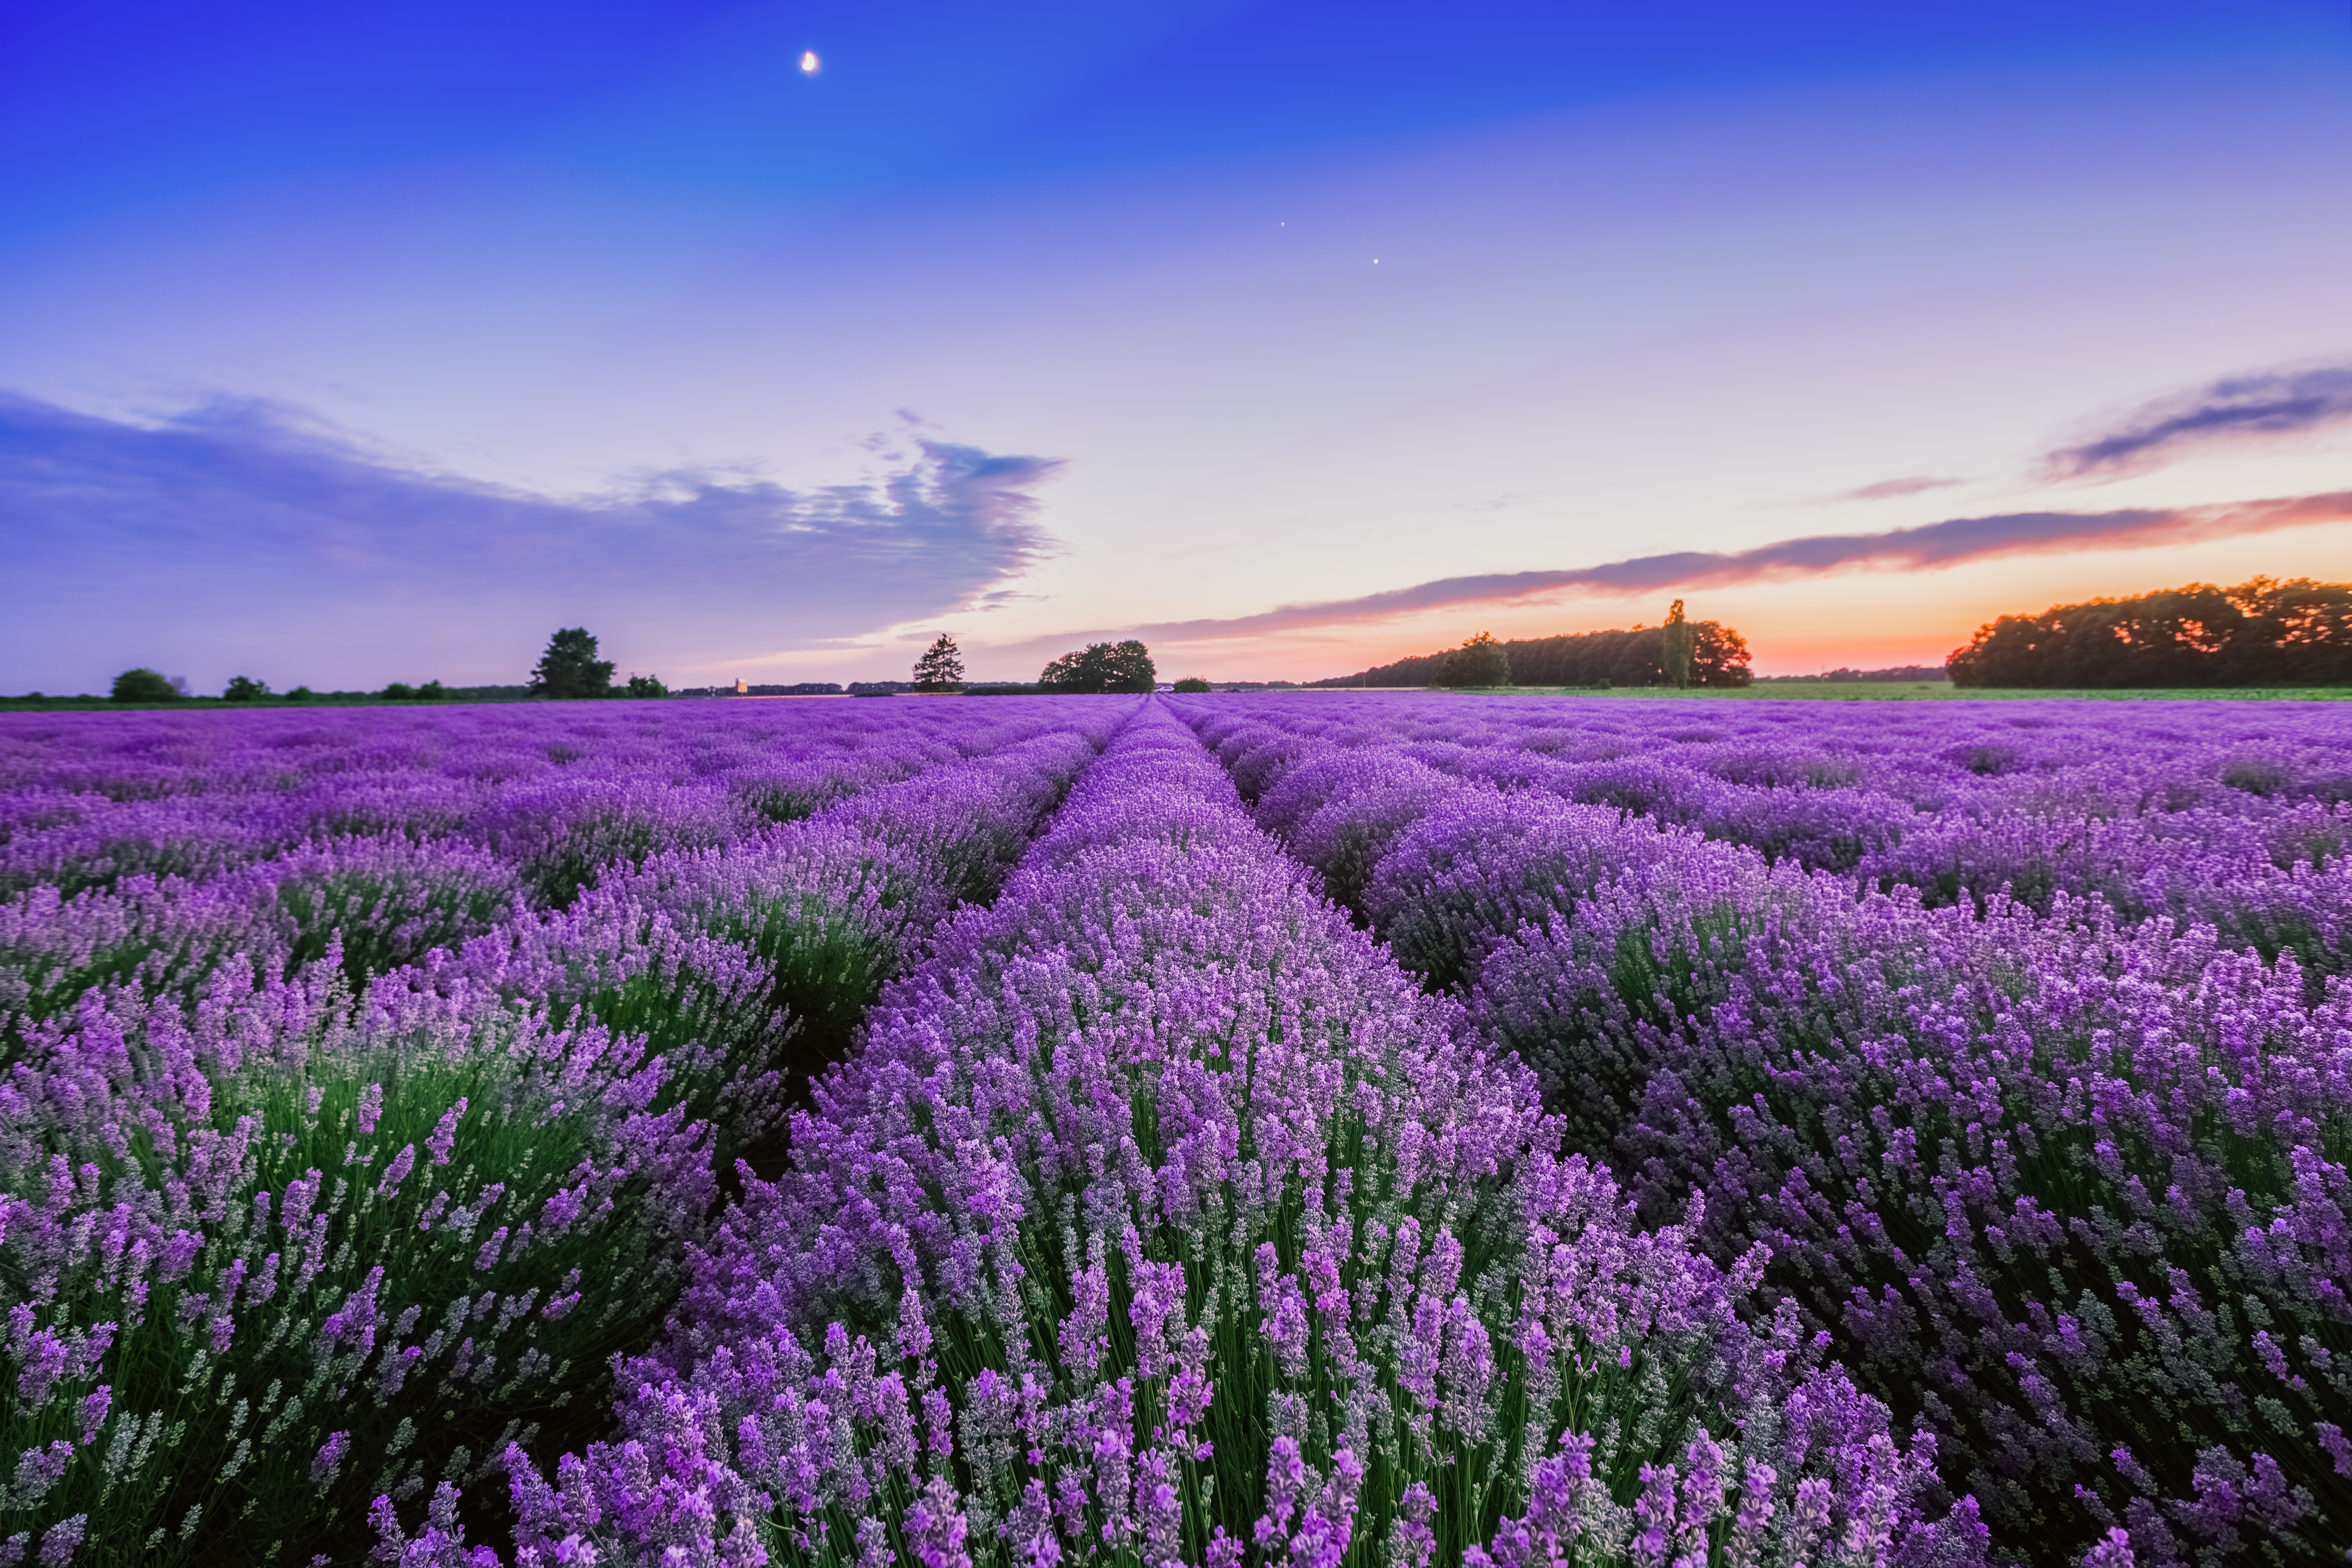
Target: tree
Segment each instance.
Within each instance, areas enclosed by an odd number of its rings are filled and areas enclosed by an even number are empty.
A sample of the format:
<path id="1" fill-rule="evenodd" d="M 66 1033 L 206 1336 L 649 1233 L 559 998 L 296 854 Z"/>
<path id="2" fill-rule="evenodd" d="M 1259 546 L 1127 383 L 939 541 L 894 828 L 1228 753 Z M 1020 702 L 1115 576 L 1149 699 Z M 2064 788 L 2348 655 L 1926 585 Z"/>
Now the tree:
<path id="1" fill-rule="evenodd" d="M 529 688 L 533 694 L 562 699 L 604 697 L 610 693 L 614 663 L 597 659 L 598 639 L 581 627 L 556 630 L 531 677 Z"/>
<path id="2" fill-rule="evenodd" d="M 120 702 L 168 702 L 179 700 L 183 694 L 165 676 L 151 668 L 136 668 L 121 673 L 114 680 L 111 690 L 111 700 Z"/>
<path id="3" fill-rule="evenodd" d="M 1173 690 L 1179 694 L 1207 693 L 1212 690 L 1211 683 L 1203 678 L 1185 678 L 1178 680 L 1173 684 Z"/>
<path id="4" fill-rule="evenodd" d="M 634 699 L 664 699 L 669 696 L 668 689 L 656 676 L 633 674 L 625 684 L 625 696 Z"/>
<path id="5" fill-rule="evenodd" d="M 1979 627 L 1969 647 L 1954 651 L 1946 665 L 1955 686 L 2042 688 L 2211 687 L 2352 684 L 2352 585 L 2258 578 L 2227 589 L 2200 583 L 2132 597 L 2054 605 L 2038 615 L 2008 615 Z"/>
<path id="6" fill-rule="evenodd" d="M 1704 688 L 1734 689 L 1751 686 L 1754 679 L 1749 667 L 1750 652 L 1741 634 L 1715 621 L 1689 623 L 1692 628 L 1690 677 L 1693 683 Z"/>
<path id="7" fill-rule="evenodd" d="M 963 689 L 964 671 L 959 649 L 951 636 L 942 632 L 917 661 L 912 671 L 913 688 L 919 692 L 956 692 Z"/>
<path id="8" fill-rule="evenodd" d="M 1696 641 L 1696 627 L 1685 619 L 1684 601 L 1678 598 L 1672 603 L 1666 620 L 1662 626 L 1661 655 L 1665 680 L 1678 689 L 1685 689 L 1691 684 L 1692 660 Z"/>
<path id="9" fill-rule="evenodd" d="M 253 701 L 271 695 L 268 683 L 241 675 L 232 677 L 224 692 L 224 700 L 231 701 Z"/>
<path id="10" fill-rule="evenodd" d="M 417 696 L 415 689 L 404 682 L 395 681 L 387 684 L 379 696 L 390 700 L 412 700 Z"/>
<path id="11" fill-rule="evenodd" d="M 1117 644 L 1097 644 L 1061 656 L 1049 663 L 1038 679 L 1041 689 L 1055 693 L 1150 693 L 1154 688 L 1157 671 L 1144 644 L 1129 639 Z"/>
<path id="12" fill-rule="evenodd" d="M 1522 687 L 1652 687 L 1665 681 L 1664 627 L 1639 626 L 1512 641 L 1499 645 L 1507 660 L 1508 681 Z M 1738 631 L 1713 621 L 1687 621 L 1691 646 L 1690 683 L 1705 688 L 1741 688 L 1751 684 L 1748 647 Z M 1409 658 L 1357 674 L 1313 683 L 1319 687 L 1448 685 L 1447 668 L 1464 651 L 1458 648 Z"/>
<path id="13" fill-rule="evenodd" d="M 1448 688 L 1498 687 L 1511 684 L 1510 660 L 1507 648 L 1488 633 L 1482 631 L 1445 656 L 1440 668 L 1438 684 Z"/>

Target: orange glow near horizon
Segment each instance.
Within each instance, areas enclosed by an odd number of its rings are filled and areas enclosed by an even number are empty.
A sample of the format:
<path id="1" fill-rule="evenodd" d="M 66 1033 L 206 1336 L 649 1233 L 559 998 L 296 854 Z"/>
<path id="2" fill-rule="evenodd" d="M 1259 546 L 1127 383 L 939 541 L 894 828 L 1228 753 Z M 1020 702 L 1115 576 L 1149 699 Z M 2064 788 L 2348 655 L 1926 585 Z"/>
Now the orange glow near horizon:
<path id="1" fill-rule="evenodd" d="M 1941 662 L 1979 626 L 2005 614 L 2035 614 L 2055 604 L 2134 595 L 2195 582 L 2234 584 L 2260 575 L 2352 582 L 2352 524 L 2334 523 L 2256 538 L 2134 552 L 2088 552 L 1976 563 L 1933 573 L 1853 573 L 1810 579 L 1642 595 L 1560 595 L 1543 601 L 1450 606 L 1379 622 L 1214 641 L 1162 644 L 1153 649 L 1163 676 L 1197 674 L 1212 679 L 1311 680 L 1336 677 L 1450 647 L 1482 630 L 1506 640 L 1657 623 L 1675 596 L 1685 597 L 1692 618 L 1722 621 L 1746 637 L 1759 675 L 1804 674 L 1838 667 L 1867 668 Z"/>

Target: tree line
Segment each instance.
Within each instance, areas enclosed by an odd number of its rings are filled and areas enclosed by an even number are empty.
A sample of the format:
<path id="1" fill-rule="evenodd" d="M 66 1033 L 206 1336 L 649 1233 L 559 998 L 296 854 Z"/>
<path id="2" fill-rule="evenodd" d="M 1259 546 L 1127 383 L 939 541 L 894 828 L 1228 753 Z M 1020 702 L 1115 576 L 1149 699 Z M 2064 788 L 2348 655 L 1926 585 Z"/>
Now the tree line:
<path id="1" fill-rule="evenodd" d="M 2055 605 L 2038 615 L 2006 615 L 1979 628 L 1968 647 L 1954 651 L 1946 665 L 1955 686 L 2026 688 L 2194 688 L 2352 685 L 2352 584 L 2257 577 L 2229 588 L 2200 583 L 2136 596 Z"/>
<path id="2" fill-rule="evenodd" d="M 968 688 L 961 655 L 951 635 L 942 633 L 930 644 L 913 668 L 913 689 L 928 693 L 982 690 L 1063 694 L 1148 693 L 1155 689 L 1157 669 L 1146 646 L 1138 640 L 1095 644 L 1059 656 L 1047 663 L 1033 688 L 1002 681 Z M 1192 684 L 1206 690 L 1206 682 L 1179 683 L 1179 689 Z"/>
<path id="3" fill-rule="evenodd" d="M 318 693 L 304 684 L 279 694 L 267 681 L 241 674 L 229 679 L 221 700 L 233 702 L 377 700 L 477 700 L 521 693 L 539 698 L 583 699 L 611 697 L 659 698 L 669 696 L 668 689 L 656 677 L 632 674 L 625 683 L 614 683 L 614 662 L 598 658 L 599 640 L 583 627 L 556 630 L 523 688 L 447 688 L 437 679 L 416 685 L 394 680 L 379 691 Z M 142 667 L 123 671 L 113 679 L 109 696 L 114 702 L 145 705 L 171 703 L 192 698 L 187 680 Z"/>
<path id="4" fill-rule="evenodd" d="M 1717 621 L 1689 621 L 1677 599 L 1663 624 L 1500 642 L 1483 631 L 1454 648 L 1403 659 L 1354 675 L 1311 683 L 1323 689 L 1364 686 L 1467 688 L 1503 686 L 1741 688 L 1752 683 L 1748 646 L 1740 634 Z"/>

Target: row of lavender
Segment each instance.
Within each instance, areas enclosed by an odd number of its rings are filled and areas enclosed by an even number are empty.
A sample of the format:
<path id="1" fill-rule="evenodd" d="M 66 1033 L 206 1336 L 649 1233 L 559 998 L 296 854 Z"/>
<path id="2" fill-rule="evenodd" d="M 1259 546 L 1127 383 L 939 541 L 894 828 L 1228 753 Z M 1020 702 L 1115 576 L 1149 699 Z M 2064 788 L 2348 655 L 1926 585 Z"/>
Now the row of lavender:
<path id="1" fill-rule="evenodd" d="M 770 1141 L 814 1034 L 836 1040 L 933 922 L 961 900 L 987 897 L 1120 717 L 1112 706 L 1021 704 L 981 714 L 910 702 L 890 717 L 844 705 L 781 728 L 562 715 L 207 716 L 217 733 L 168 724 L 9 738 L 18 792 L 47 803 L 13 819 L 12 866 L 65 871 L 1 904 L 0 1267 L 9 1288 L 0 1558 L 60 1563 L 343 1560 L 374 1536 L 370 1510 L 421 1511 L 427 1492 L 499 1498 L 504 1449 L 564 1446 L 606 1419 L 612 1354 L 640 1350 L 659 1328 L 737 1153 Z M 336 803 L 390 802 L 382 837 L 320 837 L 353 820 Z M 564 889 L 534 883 L 531 867 L 551 839 L 583 860 Z M 767 787 L 790 775 L 806 791 L 782 826 Z M 209 879 L 129 870 L 144 855 Z"/>
<path id="2" fill-rule="evenodd" d="M 519 900 L 561 908 L 605 867 L 661 853 L 728 846 L 877 785 L 1050 731 L 1056 721 L 1036 703 L 974 717 L 944 704 L 839 703 L 717 711 L 701 704 L 605 718 L 562 709 L 58 717 L 0 725 L 0 889 L 16 894 L 0 904 L 0 1037 L 100 984 L 131 984 L 147 994 L 188 990 L 235 962 L 279 978 L 312 964 L 339 936 L 343 966 L 355 984 L 488 931 Z"/>
<path id="3" fill-rule="evenodd" d="M 1698 1243 L 1724 1261 L 1769 1247 L 1765 1294 L 1794 1302 L 1873 1392 L 1936 1433 L 1944 1477 L 1979 1500 L 1999 1542 L 2032 1558 L 2076 1557 L 2119 1531 L 2146 1563 L 2342 1554 L 2352 1542 L 2352 986 L 2306 974 L 2293 944 L 2252 941 L 2248 889 L 2313 914 L 2314 956 L 2340 970 L 2347 859 L 2333 849 L 2336 720 L 2292 711 L 2230 723 L 2198 710 L 1874 710 L 1868 734 L 1843 713 L 1801 709 L 1802 730 L 1638 709 L 1618 739 L 1703 749 L 1713 772 L 1638 752 L 1616 763 L 1547 759 L 1624 710 L 1594 705 L 1479 705 L 1488 733 L 1430 738 L 1462 705 L 1220 703 L 1184 708 L 1273 832 L 1342 895 L 1402 962 L 1465 1001 L 1473 1037 L 1528 1060 L 1578 1147 L 1618 1171 L 1654 1224 L 1706 1194 Z M 2142 868 L 2240 914 L 2184 926 L 2058 884 L 2030 907 L 1993 889 L 1937 908 L 1934 879 L 1843 875 L 1745 844 L 1738 811 L 1769 812 L 1723 776 L 1777 759 L 1913 795 L 1879 867 L 1921 838 L 1951 847 L 2054 843 L 2049 823 L 2100 801 L 2110 850 L 2128 840 Z M 1857 785 L 1829 781 L 1777 789 L 1826 821 Z M 1614 801 L 1595 778 L 1668 780 L 1691 793 Z M 1969 761 L 2003 745 L 2016 783 Z M 1702 775 L 1738 810 L 1696 802 Z"/>
<path id="4" fill-rule="evenodd" d="M 857 1051 L 794 1121 L 792 1170 L 750 1188 L 691 1262 L 693 1279 L 661 1349 L 625 1368 L 624 1436 L 543 1471 L 513 1452 L 520 1563 L 1972 1563 L 1984 1549 L 1973 1506 L 1939 1498 L 1928 1443 L 1898 1443 L 1885 1409 L 1822 1362 L 1791 1313 L 1756 1310 L 1760 1253 L 1720 1268 L 1674 1226 L 1642 1234 L 1606 1173 L 1570 1154 L 1516 1058 L 1459 1048 L 1460 1007 L 1415 985 L 1249 817 L 1223 770 L 1155 703 L 1118 735 L 991 907 L 957 913 L 919 966 L 888 986 Z M 385 1520 L 386 1552 L 414 1564 L 472 1563 L 450 1493 L 415 1536 Z"/>
<path id="5" fill-rule="evenodd" d="M 358 837 L 471 845 L 509 864 L 537 898 L 563 902 L 599 865 L 619 855 L 722 844 L 864 789 L 1043 732 L 1055 722 L 1034 702 L 978 713 L 954 703 L 655 704 L 587 713 L 567 707 L 169 714 L 21 716 L 0 727 L 0 893 L 47 886 L 65 895 L 141 874 L 201 879 L 277 858 L 299 846 Z"/>
<path id="6" fill-rule="evenodd" d="M 2044 913 L 2062 897 L 2102 900 L 2127 921 L 2159 915 L 2213 925 L 2229 940 L 2271 955 L 2287 950 L 2314 975 L 2352 968 L 2352 715 L 2336 706 L 2202 703 L 1737 704 L 1334 697 L 1233 700 L 1298 737 L 1346 748 L 1389 747 L 1448 776 L 1619 809 L 1879 888 L 1915 886 L 1931 905 L 2005 894 Z"/>

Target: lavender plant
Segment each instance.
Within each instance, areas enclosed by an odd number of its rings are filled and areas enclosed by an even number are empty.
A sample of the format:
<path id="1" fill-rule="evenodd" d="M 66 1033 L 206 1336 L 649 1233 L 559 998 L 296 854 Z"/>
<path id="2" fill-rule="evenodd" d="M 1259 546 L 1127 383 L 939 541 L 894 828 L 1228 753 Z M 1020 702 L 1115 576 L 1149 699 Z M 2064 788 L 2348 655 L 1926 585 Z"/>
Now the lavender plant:
<path id="1" fill-rule="evenodd" d="M 713 1197 L 709 1125 L 686 1117 L 685 1100 L 758 1095 L 757 1079 L 726 1083 L 723 1058 L 681 1064 L 597 1026 L 553 1030 L 495 1001 L 379 989 L 354 1011 L 331 980 L 251 990 L 226 982 L 192 1016 L 162 1003 L 89 1004 L 74 1030 L 46 1035 L 8 1082 L 0 1265 L 11 1295 L 0 1409 L 14 1471 L 0 1518 L 0 1556 L 93 1563 L 342 1559 L 365 1540 L 371 1499 L 406 1502 L 430 1483 L 473 1486 L 541 1422 L 599 1392 L 604 1357 L 641 1342 L 657 1322 L 685 1244 Z"/>
<path id="2" fill-rule="evenodd" d="M 509 1445 L 531 1452 L 542 1426 L 567 1441 L 594 1430 L 614 1352 L 642 1348 L 667 1312 L 717 1193 L 717 1162 L 766 1139 L 787 1100 L 780 1048 L 803 1034 L 779 1001 L 822 994 L 845 1015 L 869 998 L 878 973 L 823 960 L 881 943 L 896 957 L 963 891 L 988 886 L 1108 726 L 1102 720 L 1067 734 L 1015 722 L 876 758 L 883 770 L 937 776 L 888 787 L 732 863 L 674 852 L 623 877 L 597 864 L 598 888 L 560 911 L 520 908 L 515 873 L 470 846 L 396 838 L 297 848 L 204 883 L 138 881 L 68 899 L 47 888 L 0 910 L 0 989 L 16 1049 L 0 1119 L 0 1267 L 18 1304 L 1 1347 L 16 1480 L 0 1516 L 0 1555 L 94 1562 L 346 1559 L 404 1516 L 436 1518 L 485 1490 Z M 338 987 L 408 960 L 353 1000 Z"/>
<path id="3" fill-rule="evenodd" d="M 2345 1186 L 2352 994 L 2306 984 L 2294 962 L 2221 946 L 2213 927 L 2118 926 L 2114 903 L 2053 894 L 2042 914 L 2001 897 L 1935 910 L 1899 883 L 1890 896 L 1537 795 L 1437 786 L 1408 755 L 1324 745 L 1260 801 L 1311 860 L 1371 844 L 1372 868 L 1346 868 L 1375 927 L 1439 981 L 1469 985 L 1485 1029 L 1535 1064 L 1581 1145 L 1627 1170 L 1649 1215 L 1671 1215 L 1695 1184 L 1710 1194 L 1705 1241 L 1718 1258 L 1765 1241 L 1775 1257 L 1767 1279 L 1830 1328 L 1874 1389 L 1943 1433 L 1947 1476 L 1983 1498 L 2000 1541 L 2027 1552 L 2167 1562 L 2335 1552 L 2347 1545 Z M 2269 869 L 2259 833 L 2235 864 Z M 2193 889 L 2218 883 L 2209 866 L 2176 879 Z"/>
<path id="4" fill-rule="evenodd" d="M 1680 1228 L 1639 1234 L 1606 1174 L 1561 1153 L 1522 1068 L 1455 1045 L 1451 1005 L 1418 992 L 1247 822 L 1225 782 L 1181 730 L 1149 715 L 1122 733 L 992 908 L 958 916 L 924 965 L 889 987 L 862 1049 L 796 1122 L 792 1171 L 751 1188 L 703 1250 L 665 1349 L 625 1370 L 625 1440 L 563 1461 L 551 1483 L 515 1456 L 520 1561 L 888 1561 L 1266 1562 L 1651 1561 L 1719 1552 L 1734 1561 L 1791 1562 L 1831 1548 L 1867 1560 L 1968 1561 L 1981 1543 L 1969 1510 L 1929 1524 L 1927 1448 L 1896 1444 L 1883 1409 L 1814 1360 L 1788 1314 L 1751 1329 L 1736 1313 L 1761 1257 L 1725 1272 L 1691 1250 Z M 391 1545 L 436 1559 L 457 1551 L 447 1521 Z"/>

